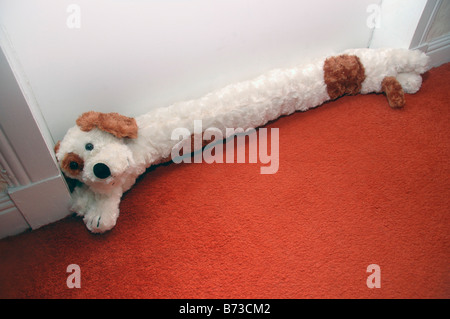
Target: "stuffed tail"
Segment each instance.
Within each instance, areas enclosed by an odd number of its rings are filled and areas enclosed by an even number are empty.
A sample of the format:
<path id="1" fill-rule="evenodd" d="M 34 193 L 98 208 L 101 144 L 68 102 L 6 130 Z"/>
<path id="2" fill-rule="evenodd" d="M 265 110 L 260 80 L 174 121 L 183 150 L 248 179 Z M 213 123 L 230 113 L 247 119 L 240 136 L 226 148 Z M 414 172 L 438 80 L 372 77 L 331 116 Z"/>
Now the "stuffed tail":
<path id="1" fill-rule="evenodd" d="M 398 74 L 407 73 L 414 73 L 419 75 L 424 73 L 430 69 L 429 64 L 430 58 L 424 53 L 419 50 L 395 49 L 391 49 L 387 51 L 388 53 L 387 59 L 389 59 L 390 63 L 394 65 L 396 70 Z"/>
<path id="2" fill-rule="evenodd" d="M 384 78 L 381 84 L 382 92 L 386 95 L 389 105 L 393 108 L 402 108 L 405 104 L 405 93 L 412 94 L 416 93 L 420 88 L 422 84 L 422 79 L 421 75 L 430 69 L 429 64 L 430 58 L 424 53 L 418 50 L 394 49 L 388 50 L 388 58 L 389 64 L 393 65 L 397 74 L 394 76 L 388 76 Z"/>

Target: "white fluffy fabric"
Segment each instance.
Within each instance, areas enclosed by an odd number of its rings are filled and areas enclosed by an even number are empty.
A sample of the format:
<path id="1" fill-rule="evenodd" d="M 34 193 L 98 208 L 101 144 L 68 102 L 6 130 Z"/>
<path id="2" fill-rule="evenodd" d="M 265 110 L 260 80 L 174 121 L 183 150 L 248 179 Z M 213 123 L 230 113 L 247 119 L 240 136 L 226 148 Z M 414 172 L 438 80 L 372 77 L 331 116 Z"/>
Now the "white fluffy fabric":
<path id="1" fill-rule="evenodd" d="M 180 141 L 170 138 L 175 128 L 187 128 L 190 132 L 194 132 L 194 120 L 202 120 L 203 130 L 212 127 L 220 129 L 226 138 L 225 128 L 241 128 L 245 130 L 262 126 L 268 122 L 297 111 L 304 111 L 319 106 L 330 99 L 324 79 L 323 65 L 327 56 L 308 64 L 288 69 L 276 69 L 251 80 L 229 85 L 206 95 L 198 99 L 176 103 L 170 106 L 153 110 L 136 118 L 139 131 L 136 139 L 120 139 L 97 128 L 85 133 L 77 125 L 70 129 L 62 141 L 56 155 L 60 162 L 68 152 L 75 153 L 84 160 L 84 168 L 80 175 L 75 177 L 84 184 L 73 192 L 72 210 L 83 216 L 88 229 L 93 232 L 104 232 L 114 227 L 119 214 L 119 205 L 122 194 L 133 185 L 137 177 L 150 166 L 167 160 L 173 147 Z M 420 89 L 422 79 L 420 75 L 427 70 L 428 57 L 422 52 L 403 49 L 353 49 L 342 53 L 358 56 L 365 69 L 366 78 L 362 84 L 361 93 L 381 92 L 381 82 L 387 76 L 395 76 L 406 93 L 415 93 Z M 105 179 L 98 179 L 93 172 L 93 166 L 97 163 L 105 163 L 110 169 L 112 175 Z M 92 143 L 95 148 L 91 151 L 85 150 L 85 143 Z"/>

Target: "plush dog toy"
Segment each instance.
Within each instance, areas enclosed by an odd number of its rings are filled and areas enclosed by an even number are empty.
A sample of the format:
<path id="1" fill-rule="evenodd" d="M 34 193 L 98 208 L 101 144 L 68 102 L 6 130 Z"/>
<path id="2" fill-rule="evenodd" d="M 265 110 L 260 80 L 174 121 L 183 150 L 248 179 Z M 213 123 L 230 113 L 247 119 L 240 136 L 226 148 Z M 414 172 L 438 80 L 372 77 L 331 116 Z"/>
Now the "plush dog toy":
<path id="1" fill-rule="evenodd" d="M 93 232 L 103 232 L 113 228 L 119 215 L 119 206 L 122 195 L 148 167 L 171 159 L 171 150 L 179 141 L 171 139 L 172 130 L 181 127 L 193 131 L 194 120 L 202 120 L 203 128 L 214 127 L 223 131 L 223 136 L 227 138 L 225 128 L 241 128 L 245 130 L 262 126 L 268 122 L 297 111 L 304 111 L 344 95 L 365 94 L 373 92 L 385 94 L 391 108 L 402 108 L 405 103 L 404 93 L 417 93 L 422 83 L 421 74 L 427 71 L 428 58 L 423 52 L 403 49 L 356 49 L 346 51 L 339 55 L 316 60 L 312 63 L 289 69 L 276 69 L 253 80 L 232 84 L 198 99 L 177 103 L 168 107 L 156 109 L 135 118 L 131 118 L 115 113 L 106 114 L 92 111 L 82 114 L 76 121 L 77 125 L 69 129 L 65 137 L 55 147 L 56 157 L 64 174 L 82 183 L 73 190 L 71 210 L 81 215 L 88 229 Z"/>

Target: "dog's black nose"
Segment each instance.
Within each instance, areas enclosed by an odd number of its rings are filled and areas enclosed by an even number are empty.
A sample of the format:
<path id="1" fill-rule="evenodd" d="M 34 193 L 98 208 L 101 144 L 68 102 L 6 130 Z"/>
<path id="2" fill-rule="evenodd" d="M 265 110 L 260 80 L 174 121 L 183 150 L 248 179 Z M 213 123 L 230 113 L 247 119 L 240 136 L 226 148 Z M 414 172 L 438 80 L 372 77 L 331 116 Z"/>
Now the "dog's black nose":
<path id="1" fill-rule="evenodd" d="M 93 170 L 95 176 L 101 179 L 104 179 L 110 176 L 111 174 L 109 167 L 105 164 L 102 163 L 98 163 L 94 165 Z"/>

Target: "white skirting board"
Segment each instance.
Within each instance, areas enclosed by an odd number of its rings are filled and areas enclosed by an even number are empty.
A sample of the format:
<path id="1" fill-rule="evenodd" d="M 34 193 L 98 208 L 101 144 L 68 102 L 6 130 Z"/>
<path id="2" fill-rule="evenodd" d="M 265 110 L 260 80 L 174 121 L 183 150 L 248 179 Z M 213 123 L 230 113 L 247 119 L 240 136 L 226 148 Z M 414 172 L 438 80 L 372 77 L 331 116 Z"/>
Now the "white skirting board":
<path id="1" fill-rule="evenodd" d="M 447 35 L 434 40 L 432 42 L 419 45 L 414 49 L 418 49 L 426 53 L 430 58 L 430 65 L 433 67 L 437 67 L 443 64 L 450 62 L 450 35 Z"/>

